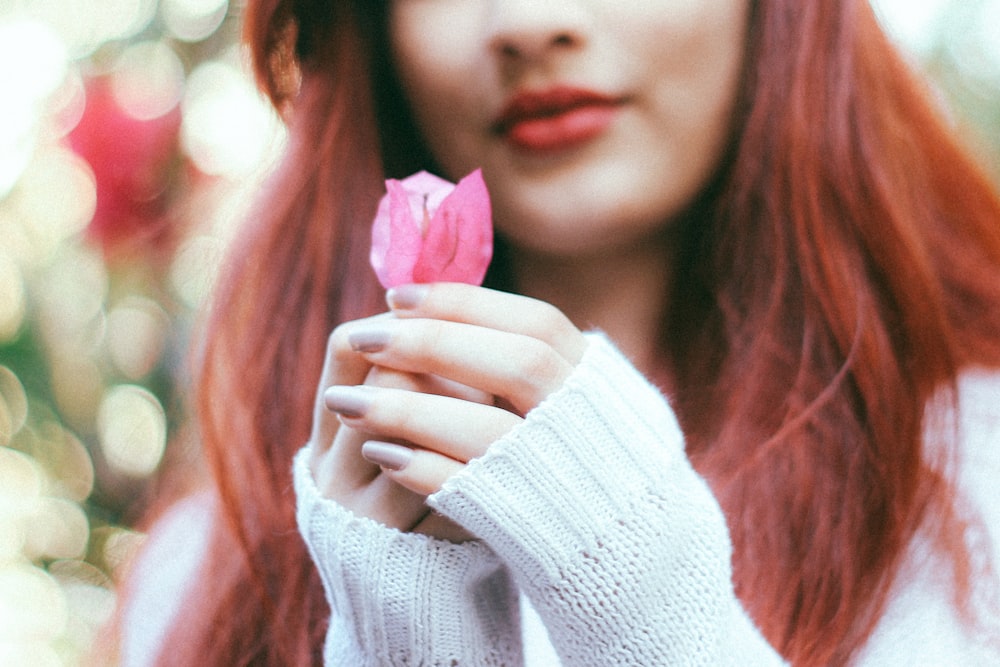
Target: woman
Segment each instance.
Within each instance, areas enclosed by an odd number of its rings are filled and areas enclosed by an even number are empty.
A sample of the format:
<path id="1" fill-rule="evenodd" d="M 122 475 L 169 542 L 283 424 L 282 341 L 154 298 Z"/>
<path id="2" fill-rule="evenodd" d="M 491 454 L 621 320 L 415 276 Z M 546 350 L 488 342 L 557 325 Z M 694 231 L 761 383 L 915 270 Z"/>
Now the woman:
<path id="1" fill-rule="evenodd" d="M 550 642 L 564 664 L 983 664 L 999 658 L 995 570 L 999 516 L 984 500 L 990 476 L 1000 471 L 996 370 L 1000 352 L 1000 200 L 962 151 L 861 0 L 680 0 L 627 4 L 603 0 L 396 0 L 376 7 L 370 2 L 253 0 L 247 3 L 246 30 L 261 83 L 290 124 L 289 152 L 220 286 L 209 322 L 200 379 L 202 437 L 213 475 L 211 538 L 158 659 L 169 664 L 519 664 L 526 637 L 529 664 L 546 664 Z M 498 246 L 487 290 L 454 284 L 391 290 L 388 317 L 367 261 L 371 218 L 386 178 L 426 169 L 454 178 L 481 166 L 493 197 Z M 183 528 L 160 530 L 140 572 L 176 546 Z M 299 522 L 307 547 L 296 537 L 290 461 L 294 460 Z"/>

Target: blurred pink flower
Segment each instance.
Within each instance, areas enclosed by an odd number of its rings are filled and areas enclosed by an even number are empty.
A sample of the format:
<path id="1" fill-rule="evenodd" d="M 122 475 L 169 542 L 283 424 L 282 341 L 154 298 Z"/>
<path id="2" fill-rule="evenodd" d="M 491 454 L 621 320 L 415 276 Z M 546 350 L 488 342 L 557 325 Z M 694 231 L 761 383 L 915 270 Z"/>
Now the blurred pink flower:
<path id="1" fill-rule="evenodd" d="M 372 236 L 371 263 L 382 285 L 387 288 L 406 283 L 424 283 L 442 281 L 481 284 L 492 255 L 493 232 L 490 200 L 481 172 L 478 168 L 455 185 L 434 175 L 421 171 L 401 181 L 392 179 L 386 181 L 387 194 L 381 200 L 373 223 Z"/>
<path id="2" fill-rule="evenodd" d="M 166 233 L 171 179 L 175 177 L 179 161 L 178 142 L 180 123 L 180 111 L 177 107 L 157 118 L 142 120 L 130 116 L 117 102 L 106 79 L 95 79 L 88 82 L 86 106 L 81 120 L 69 136 L 69 144 L 91 167 L 96 181 L 97 207 L 87 233 L 108 252 L 127 246 L 159 244 Z"/>

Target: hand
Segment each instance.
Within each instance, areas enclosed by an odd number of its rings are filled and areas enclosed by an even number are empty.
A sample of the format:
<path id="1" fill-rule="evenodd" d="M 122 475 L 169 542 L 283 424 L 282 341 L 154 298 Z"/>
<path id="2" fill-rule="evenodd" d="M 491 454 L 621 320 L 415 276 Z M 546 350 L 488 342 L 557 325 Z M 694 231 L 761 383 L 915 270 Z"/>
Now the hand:
<path id="1" fill-rule="evenodd" d="M 445 481 L 521 421 L 525 414 L 562 385 L 581 357 L 587 343 L 582 333 L 554 307 L 533 299 L 460 284 L 399 287 L 388 294 L 393 316 L 357 321 L 339 329 L 330 355 L 344 371 L 330 376 L 332 386 L 324 395 L 325 406 L 337 412 L 356 437 L 331 449 L 343 449 L 342 455 L 329 458 L 334 466 L 347 466 L 344 455 L 349 449 L 355 459 L 349 469 L 361 468 L 359 479 L 373 472 L 357 462 L 359 443 L 366 458 L 381 464 L 379 479 L 385 478 L 422 497 L 439 490 Z M 412 379 L 416 384 L 403 388 L 370 381 L 360 387 L 362 369 L 373 369 Z M 344 341 L 357 356 L 353 357 L 343 345 Z M 384 496 L 391 503 L 400 498 Z M 464 387 L 465 396 L 454 388 Z"/>
<path id="2" fill-rule="evenodd" d="M 461 528 L 427 508 L 421 495 L 409 491 L 382 474 L 379 466 L 364 459 L 361 454 L 362 444 L 376 435 L 343 425 L 325 405 L 324 390 L 331 385 L 361 383 L 365 386 L 460 396 L 472 401 L 486 400 L 485 396 L 442 379 L 377 368 L 353 351 L 347 341 L 348 331 L 391 316 L 387 314 L 347 323 L 337 328 L 329 338 L 325 365 L 321 378 L 315 404 L 311 444 L 312 457 L 310 466 L 315 482 L 322 493 L 358 515 L 368 517 L 394 528 L 423 533 L 458 542 L 470 538 Z"/>

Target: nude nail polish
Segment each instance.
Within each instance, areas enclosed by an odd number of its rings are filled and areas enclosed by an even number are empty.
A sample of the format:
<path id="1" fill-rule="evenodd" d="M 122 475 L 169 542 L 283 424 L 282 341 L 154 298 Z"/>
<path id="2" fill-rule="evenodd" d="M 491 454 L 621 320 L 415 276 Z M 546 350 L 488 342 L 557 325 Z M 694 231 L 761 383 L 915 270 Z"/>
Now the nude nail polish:
<path id="1" fill-rule="evenodd" d="M 349 333 L 347 339 L 349 344 L 354 351 L 367 353 L 378 352 L 384 349 L 388 344 L 390 337 L 390 333 L 387 329 L 379 328 L 365 328 Z"/>
<path id="2" fill-rule="evenodd" d="M 329 410 L 347 418 L 360 418 L 364 416 L 371 404 L 371 399 L 366 388 L 362 387 L 342 386 L 331 386 L 324 393 L 324 403 Z"/>
<path id="3" fill-rule="evenodd" d="M 361 452 L 365 459 L 388 470 L 397 471 L 406 467 L 411 461 L 413 457 L 413 450 L 405 446 L 377 441 L 368 441 L 363 444 Z"/>
<path id="4" fill-rule="evenodd" d="M 427 285 L 417 284 L 407 284 L 391 288 L 386 295 L 386 299 L 389 306 L 395 310 L 406 310 L 413 309 L 419 306 L 426 296 L 428 289 Z"/>

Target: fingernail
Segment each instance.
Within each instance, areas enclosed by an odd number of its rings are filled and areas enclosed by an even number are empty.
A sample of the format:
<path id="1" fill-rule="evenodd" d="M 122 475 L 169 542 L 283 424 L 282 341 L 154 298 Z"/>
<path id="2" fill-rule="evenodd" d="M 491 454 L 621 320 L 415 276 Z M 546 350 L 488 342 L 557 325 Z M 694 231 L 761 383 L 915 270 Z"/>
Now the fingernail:
<path id="1" fill-rule="evenodd" d="M 331 386 L 324 393 L 324 403 L 329 410 L 347 418 L 360 418 L 364 416 L 371 404 L 368 388 L 357 386 Z"/>
<path id="2" fill-rule="evenodd" d="M 348 333 L 348 343 L 354 351 L 369 353 L 381 351 L 389 344 L 390 333 L 387 329 L 381 328 L 366 328 Z"/>
<path id="3" fill-rule="evenodd" d="M 417 284 L 407 284 L 391 288 L 386 295 L 387 302 L 390 308 L 397 310 L 404 310 L 413 309 L 419 306 L 426 296 L 428 289 L 427 285 Z"/>
<path id="4" fill-rule="evenodd" d="M 362 454 L 365 459 L 388 470 L 397 471 L 402 469 L 410 463 L 413 457 L 413 450 L 407 447 L 395 444 L 376 441 L 367 441 L 362 446 Z"/>

